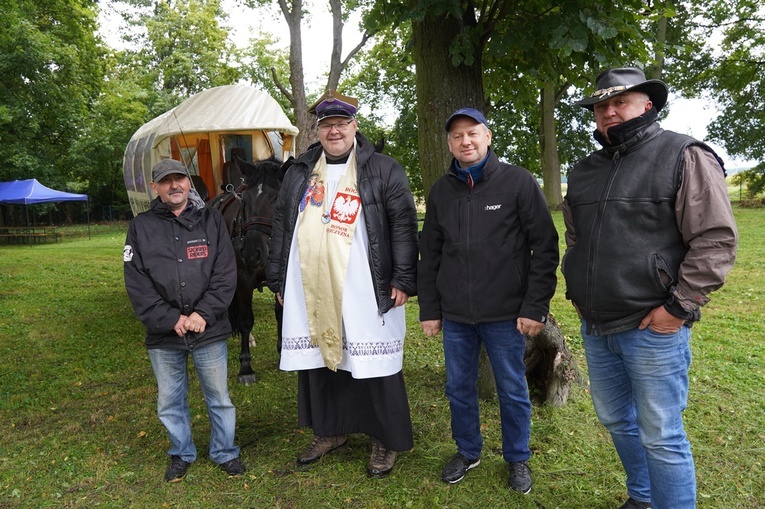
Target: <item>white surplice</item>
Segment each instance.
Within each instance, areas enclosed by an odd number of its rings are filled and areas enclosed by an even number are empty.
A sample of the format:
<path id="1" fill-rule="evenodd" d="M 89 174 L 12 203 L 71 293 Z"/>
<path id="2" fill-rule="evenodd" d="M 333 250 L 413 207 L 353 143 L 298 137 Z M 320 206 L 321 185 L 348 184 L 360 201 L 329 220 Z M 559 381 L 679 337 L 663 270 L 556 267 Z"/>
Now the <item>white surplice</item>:
<path id="1" fill-rule="evenodd" d="M 338 368 L 350 372 L 354 378 L 369 378 L 389 376 L 402 370 L 404 338 L 406 332 L 404 306 L 393 308 L 383 315 L 379 314 L 372 281 L 372 276 L 368 254 L 368 242 L 363 207 L 362 207 L 352 241 L 347 273 L 343 290 L 342 314 L 343 318 L 343 356 Z M 287 371 L 314 369 L 326 366 L 317 345 L 311 345 L 301 270 L 297 230 L 301 221 L 297 221 L 293 235 L 284 289 L 284 309 L 280 369 Z M 331 204 L 334 199 L 338 182 L 346 168 L 346 164 L 328 164 L 325 201 Z M 317 224 L 317 228 L 325 226 Z"/>

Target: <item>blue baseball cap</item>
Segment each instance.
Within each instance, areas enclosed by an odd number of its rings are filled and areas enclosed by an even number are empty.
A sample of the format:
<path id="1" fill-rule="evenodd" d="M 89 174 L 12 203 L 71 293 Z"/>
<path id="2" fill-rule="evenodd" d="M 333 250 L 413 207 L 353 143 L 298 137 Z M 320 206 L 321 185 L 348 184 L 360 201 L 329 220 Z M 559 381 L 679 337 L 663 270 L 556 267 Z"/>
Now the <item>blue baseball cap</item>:
<path id="1" fill-rule="evenodd" d="M 458 117 L 463 116 L 468 117 L 474 120 L 479 123 L 484 125 L 488 128 L 487 121 L 483 113 L 476 109 L 472 108 L 462 108 L 455 111 L 448 119 L 445 126 L 446 131 L 449 132 L 451 124 Z"/>

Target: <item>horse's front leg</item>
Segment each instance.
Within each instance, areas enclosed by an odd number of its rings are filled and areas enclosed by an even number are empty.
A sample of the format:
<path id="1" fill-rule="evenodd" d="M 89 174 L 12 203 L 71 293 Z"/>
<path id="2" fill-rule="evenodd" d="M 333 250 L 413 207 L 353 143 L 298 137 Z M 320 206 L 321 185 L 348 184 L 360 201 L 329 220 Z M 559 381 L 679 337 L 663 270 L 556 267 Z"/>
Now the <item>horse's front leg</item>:
<path id="1" fill-rule="evenodd" d="M 247 333 L 241 332 L 240 338 L 241 342 L 241 348 L 239 357 L 240 363 L 240 368 L 238 376 L 238 381 L 244 385 L 255 384 L 256 378 L 251 366 L 251 357 L 249 341 L 249 330 Z"/>
<path id="2" fill-rule="evenodd" d="M 240 362 L 240 368 L 238 376 L 238 380 L 241 384 L 248 385 L 256 382 L 256 378 L 251 366 L 250 339 L 251 332 L 254 324 L 254 315 L 252 309 L 252 289 L 247 285 L 237 285 L 236 297 L 238 309 L 237 318 L 237 326 L 240 336 L 241 346 L 239 358 Z"/>

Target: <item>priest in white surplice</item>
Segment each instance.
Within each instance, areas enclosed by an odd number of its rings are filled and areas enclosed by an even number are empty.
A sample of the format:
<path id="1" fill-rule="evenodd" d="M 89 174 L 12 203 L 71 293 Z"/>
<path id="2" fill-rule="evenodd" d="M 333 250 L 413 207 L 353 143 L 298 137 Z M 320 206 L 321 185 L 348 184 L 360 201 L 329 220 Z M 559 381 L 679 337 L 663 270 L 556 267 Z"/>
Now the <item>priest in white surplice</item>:
<path id="1" fill-rule="evenodd" d="M 285 175 L 275 211 L 270 255 L 267 270 L 268 285 L 284 306 L 280 369 L 298 372 L 298 425 L 312 427 L 315 435 L 311 444 L 298 455 L 298 463 L 309 464 L 345 444 L 350 433 L 368 434 L 372 448 L 367 475 L 380 478 L 391 472 L 398 452 L 413 448 L 411 419 L 402 370 L 405 332 L 404 302 L 416 292 L 417 222 L 415 205 L 404 169 L 394 159 L 376 152 L 374 147 L 358 130 L 356 115 L 358 100 L 328 90 L 308 111 L 317 116 L 319 141 L 296 159 Z"/>

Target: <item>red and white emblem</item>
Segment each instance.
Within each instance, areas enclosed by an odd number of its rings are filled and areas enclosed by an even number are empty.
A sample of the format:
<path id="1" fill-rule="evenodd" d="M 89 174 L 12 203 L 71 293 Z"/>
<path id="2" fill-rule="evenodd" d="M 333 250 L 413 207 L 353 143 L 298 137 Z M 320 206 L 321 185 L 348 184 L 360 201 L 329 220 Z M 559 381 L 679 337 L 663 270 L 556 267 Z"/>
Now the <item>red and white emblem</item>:
<path id="1" fill-rule="evenodd" d="M 360 208 L 360 198 L 357 196 L 338 192 L 330 212 L 332 220 L 347 224 L 351 224 L 355 222 L 357 216 Z"/>

